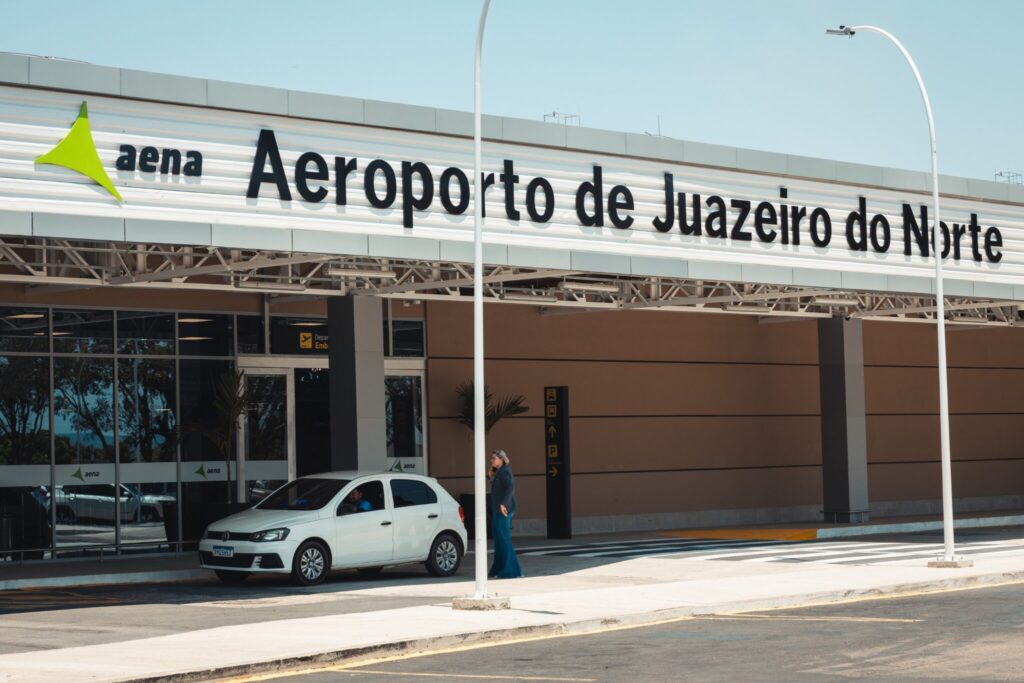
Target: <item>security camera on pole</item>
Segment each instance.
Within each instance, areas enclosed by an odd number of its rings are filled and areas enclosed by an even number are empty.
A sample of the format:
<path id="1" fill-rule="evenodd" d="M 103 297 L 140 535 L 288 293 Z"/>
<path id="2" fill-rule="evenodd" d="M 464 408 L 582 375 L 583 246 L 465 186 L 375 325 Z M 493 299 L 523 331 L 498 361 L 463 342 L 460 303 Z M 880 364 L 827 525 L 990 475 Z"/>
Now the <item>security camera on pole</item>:
<path id="1" fill-rule="evenodd" d="M 971 560 L 956 557 L 954 553 L 954 538 L 951 464 L 949 440 L 949 422 L 944 301 L 942 271 L 942 245 L 939 236 L 941 225 L 940 220 L 936 140 L 932 110 L 925 86 L 915 63 L 907 50 L 893 35 L 883 29 L 867 25 L 854 26 L 843 26 L 825 31 L 829 35 L 852 36 L 858 31 L 868 31 L 877 33 L 888 39 L 897 47 L 908 63 L 918 84 L 926 110 L 930 139 L 933 204 L 934 208 L 932 242 L 935 261 L 935 283 L 938 350 L 940 428 L 943 518 L 944 553 L 941 559 L 929 562 L 930 567 L 968 567 L 974 565 Z"/>

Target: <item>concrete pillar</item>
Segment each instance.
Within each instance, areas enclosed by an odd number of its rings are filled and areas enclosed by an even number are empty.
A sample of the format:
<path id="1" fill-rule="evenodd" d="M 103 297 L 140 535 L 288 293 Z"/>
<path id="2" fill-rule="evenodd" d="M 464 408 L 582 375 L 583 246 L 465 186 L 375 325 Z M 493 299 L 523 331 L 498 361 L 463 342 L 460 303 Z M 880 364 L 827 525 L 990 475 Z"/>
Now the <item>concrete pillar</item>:
<path id="1" fill-rule="evenodd" d="M 331 470 L 366 470 L 383 471 L 386 467 L 386 421 L 382 306 L 380 297 L 359 295 L 328 298 L 328 314 L 331 424 Z"/>
<path id="2" fill-rule="evenodd" d="M 868 521 L 869 512 L 864 385 L 863 341 L 862 320 L 856 319 L 831 318 L 818 320 L 818 333 L 822 448 L 823 498 L 823 514 L 826 522 L 847 523 Z"/>

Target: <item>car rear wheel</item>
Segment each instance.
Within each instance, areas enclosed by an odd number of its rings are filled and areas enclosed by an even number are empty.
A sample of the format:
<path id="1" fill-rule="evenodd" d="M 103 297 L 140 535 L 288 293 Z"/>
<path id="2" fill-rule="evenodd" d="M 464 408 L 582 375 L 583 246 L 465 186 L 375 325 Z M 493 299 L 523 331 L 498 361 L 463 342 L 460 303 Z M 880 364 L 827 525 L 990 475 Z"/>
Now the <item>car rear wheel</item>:
<path id="1" fill-rule="evenodd" d="M 300 585 L 316 585 L 322 582 L 326 577 L 329 567 L 327 552 L 323 545 L 316 541 L 308 541 L 300 545 L 294 556 L 292 571 L 293 580 Z"/>
<path id="2" fill-rule="evenodd" d="M 219 570 L 214 570 L 218 578 L 224 583 L 234 585 L 244 582 L 250 574 L 249 572 L 224 570 L 217 569 Z"/>
<path id="3" fill-rule="evenodd" d="M 432 576 L 443 577 L 449 577 L 456 573 L 461 563 L 463 553 L 460 540 L 453 534 L 446 532 L 439 535 L 432 544 L 426 563 L 426 567 Z"/>

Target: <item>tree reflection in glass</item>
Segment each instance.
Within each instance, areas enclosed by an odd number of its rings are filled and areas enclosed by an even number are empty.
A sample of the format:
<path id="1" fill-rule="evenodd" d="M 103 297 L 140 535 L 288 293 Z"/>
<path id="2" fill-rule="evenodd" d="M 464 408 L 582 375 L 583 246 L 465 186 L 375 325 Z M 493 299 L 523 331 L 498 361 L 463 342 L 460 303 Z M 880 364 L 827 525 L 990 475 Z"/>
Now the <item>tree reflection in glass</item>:
<path id="1" fill-rule="evenodd" d="M 246 455 L 248 460 L 287 460 L 287 450 L 286 378 L 282 375 L 254 375 L 246 375 L 247 388 L 246 429 Z"/>
<path id="2" fill-rule="evenodd" d="M 118 386 L 120 457 L 122 462 L 170 462 L 175 460 L 175 419 L 174 412 L 175 396 L 174 362 L 170 360 L 140 359 L 119 359 L 118 366 Z"/>
<path id="3" fill-rule="evenodd" d="M 48 359 L 36 357 L 0 356 L 0 465 L 49 464 L 49 433 L 48 402 L 49 394 Z"/>
<path id="4" fill-rule="evenodd" d="M 55 458 L 58 464 L 96 463 L 113 462 L 113 415 L 112 396 L 113 362 L 107 359 L 91 358 L 58 358 L 54 359 Z"/>

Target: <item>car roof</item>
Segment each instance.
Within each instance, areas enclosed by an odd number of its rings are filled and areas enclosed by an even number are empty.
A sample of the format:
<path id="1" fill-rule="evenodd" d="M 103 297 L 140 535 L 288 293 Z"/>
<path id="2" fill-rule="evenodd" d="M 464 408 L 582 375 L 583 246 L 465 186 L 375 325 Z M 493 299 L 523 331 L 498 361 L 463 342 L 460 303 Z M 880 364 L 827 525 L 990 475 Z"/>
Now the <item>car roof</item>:
<path id="1" fill-rule="evenodd" d="M 339 479 L 352 480 L 370 477 L 391 477 L 398 476 L 414 478 L 424 480 L 433 480 L 432 477 L 411 473 L 395 471 L 353 470 L 345 470 L 319 473 L 307 475 L 299 478 L 326 479 Z"/>

